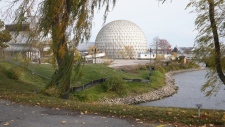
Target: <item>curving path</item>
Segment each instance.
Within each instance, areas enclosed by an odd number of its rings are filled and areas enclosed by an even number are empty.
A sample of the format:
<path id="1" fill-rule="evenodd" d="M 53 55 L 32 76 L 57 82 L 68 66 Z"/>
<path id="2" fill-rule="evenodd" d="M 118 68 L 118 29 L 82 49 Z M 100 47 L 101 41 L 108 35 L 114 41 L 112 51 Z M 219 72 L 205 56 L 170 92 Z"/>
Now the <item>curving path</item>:
<path id="1" fill-rule="evenodd" d="M 89 115 L 85 114 L 75 111 L 68 111 L 60 109 L 55 109 L 43 108 L 36 106 L 32 106 L 20 105 L 16 103 L 10 102 L 11 101 L 0 100 L 0 126 L 15 127 L 158 127 L 174 127 L 171 125 L 167 125 L 152 123 L 144 123 L 139 120 L 129 120 L 116 118 L 112 116 L 108 116 L 94 115 Z"/>

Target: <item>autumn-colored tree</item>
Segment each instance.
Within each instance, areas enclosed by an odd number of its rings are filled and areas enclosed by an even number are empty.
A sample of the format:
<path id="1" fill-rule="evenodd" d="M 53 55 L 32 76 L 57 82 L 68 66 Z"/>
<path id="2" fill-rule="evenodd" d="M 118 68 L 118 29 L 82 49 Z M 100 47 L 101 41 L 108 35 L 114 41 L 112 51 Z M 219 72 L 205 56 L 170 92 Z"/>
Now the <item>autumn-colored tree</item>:
<path id="1" fill-rule="evenodd" d="M 158 55 L 158 47 L 159 37 L 155 37 L 154 36 L 153 41 L 151 46 L 155 47 L 156 58 Z"/>
<path id="2" fill-rule="evenodd" d="M 57 88 L 60 97 L 64 99 L 68 99 L 69 97 L 70 86 L 71 74 L 73 66 L 74 60 L 74 52 L 70 52 L 69 48 L 68 45 L 69 39 L 68 37 L 72 35 L 73 36 L 73 44 L 72 48 L 76 47 L 80 42 L 81 44 L 84 40 L 88 40 L 90 36 L 90 32 L 92 24 L 92 21 L 96 8 L 100 9 L 102 6 L 106 7 L 104 17 L 105 19 L 108 11 L 109 11 L 111 2 L 114 6 L 116 1 L 117 0 L 91 0 L 93 1 L 85 0 L 47 0 L 41 1 L 38 5 L 36 9 L 34 6 L 35 2 L 39 2 L 39 0 L 16 0 L 11 4 L 15 4 L 16 2 L 20 2 L 19 8 L 14 12 L 17 12 L 15 21 L 16 21 L 20 24 L 27 15 L 31 15 L 32 12 L 36 12 L 35 14 L 38 19 L 36 26 L 37 30 L 44 38 L 50 34 L 52 39 L 52 45 L 53 55 L 58 66 L 57 70 L 52 77 L 52 78 L 46 89 L 53 87 Z"/>
<path id="3" fill-rule="evenodd" d="M 0 20 L 0 50 L 2 50 L 4 48 L 8 47 L 8 44 L 7 44 L 11 39 L 11 35 L 9 31 L 4 29 L 4 22 Z"/>
<path id="4" fill-rule="evenodd" d="M 155 37 L 154 39 L 153 37 L 153 42 L 151 46 L 155 47 L 156 56 L 156 58 L 159 50 L 159 49 L 164 53 L 162 54 L 169 53 L 171 52 L 171 46 L 169 42 L 165 39 L 160 39 L 159 37 Z"/>
<path id="5" fill-rule="evenodd" d="M 93 55 L 100 52 L 100 50 L 95 46 L 90 46 L 88 49 L 88 54 Z"/>
<path id="6" fill-rule="evenodd" d="M 189 3 L 187 7 L 191 6 L 196 8 L 193 12 L 197 13 L 197 17 L 195 21 L 196 27 L 197 31 L 198 29 L 198 34 L 196 38 L 195 49 L 195 53 L 197 58 L 199 58 L 201 62 L 205 62 L 209 67 L 211 71 L 207 74 L 208 80 L 204 86 L 202 87 L 202 91 L 208 90 L 205 95 L 210 95 L 214 92 L 218 91 L 220 88 L 220 84 L 225 84 L 225 78 L 223 70 L 225 67 L 225 59 L 224 44 L 223 39 L 225 36 L 225 22 L 224 24 L 225 16 L 225 11 L 224 9 L 225 5 L 225 1 L 221 0 L 194 0 Z M 206 88 L 210 87 L 210 90 Z"/>
<path id="7" fill-rule="evenodd" d="M 171 55 L 172 56 L 175 58 L 177 58 L 177 53 L 176 52 L 172 52 Z"/>
<path id="8" fill-rule="evenodd" d="M 124 46 L 124 48 L 121 52 L 120 50 L 120 54 L 121 54 L 123 58 L 127 58 L 130 59 L 134 58 L 134 51 L 133 46 Z"/>
<path id="9" fill-rule="evenodd" d="M 171 52 L 171 46 L 169 42 L 165 39 L 159 39 L 158 42 L 158 46 L 161 50 L 163 53 L 164 55 L 166 53 L 167 54 Z"/>

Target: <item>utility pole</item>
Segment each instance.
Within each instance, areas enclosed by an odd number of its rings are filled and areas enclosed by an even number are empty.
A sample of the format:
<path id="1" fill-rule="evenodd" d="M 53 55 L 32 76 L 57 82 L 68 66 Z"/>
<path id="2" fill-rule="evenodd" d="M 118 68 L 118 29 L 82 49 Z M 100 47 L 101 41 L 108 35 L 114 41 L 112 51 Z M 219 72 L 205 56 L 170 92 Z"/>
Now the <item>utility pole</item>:
<path id="1" fill-rule="evenodd" d="M 149 49 L 150 55 L 150 65 L 151 63 L 151 55 L 152 49 L 151 48 Z"/>
<path id="2" fill-rule="evenodd" d="M 95 65 L 96 63 L 96 58 L 97 48 L 96 47 L 91 50 L 94 51 L 95 57 Z"/>

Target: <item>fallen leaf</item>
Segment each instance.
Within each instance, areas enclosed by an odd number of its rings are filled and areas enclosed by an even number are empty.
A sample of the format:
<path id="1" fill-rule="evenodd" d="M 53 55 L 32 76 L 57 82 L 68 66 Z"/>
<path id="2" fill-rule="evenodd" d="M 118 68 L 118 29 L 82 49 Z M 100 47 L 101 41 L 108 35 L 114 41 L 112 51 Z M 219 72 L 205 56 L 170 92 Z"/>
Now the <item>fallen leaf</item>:
<path id="1" fill-rule="evenodd" d="M 61 124 L 65 124 L 67 122 L 65 121 L 61 121 Z"/>
<path id="2" fill-rule="evenodd" d="M 163 121 L 159 119 L 159 122 L 163 123 Z"/>
<path id="3" fill-rule="evenodd" d="M 193 118 L 198 118 L 198 116 L 192 115 Z"/>
<path id="4" fill-rule="evenodd" d="M 6 123 L 2 125 L 7 126 L 9 125 L 9 122 L 6 122 Z"/>
<path id="5" fill-rule="evenodd" d="M 211 127 L 215 126 L 213 124 L 209 124 L 210 127 Z"/>
<path id="6" fill-rule="evenodd" d="M 167 112 L 167 115 L 169 115 L 173 112 Z"/>
<path id="7" fill-rule="evenodd" d="M 139 121 L 141 119 L 136 119 L 136 121 Z"/>
<path id="8" fill-rule="evenodd" d="M 222 118 L 223 121 L 225 121 L 225 113 Z"/>
<path id="9" fill-rule="evenodd" d="M 182 113 L 186 113 L 186 111 L 181 111 Z"/>

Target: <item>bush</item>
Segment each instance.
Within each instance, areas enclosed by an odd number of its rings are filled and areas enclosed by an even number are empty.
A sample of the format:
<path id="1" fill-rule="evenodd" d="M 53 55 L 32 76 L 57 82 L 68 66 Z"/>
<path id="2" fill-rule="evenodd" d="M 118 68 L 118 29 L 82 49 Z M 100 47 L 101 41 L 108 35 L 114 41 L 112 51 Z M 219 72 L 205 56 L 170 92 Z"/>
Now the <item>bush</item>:
<path id="1" fill-rule="evenodd" d="M 18 67 L 13 67 L 9 69 L 5 69 L 4 71 L 7 76 L 12 79 L 18 80 L 21 76 L 22 72 L 22 69 Z"/>
<path id="2" fill-rule="evenodd" d="M 85 91 L 80 91 L 82 92 L 75 93 L 74 96 L 75 98 L 74 99 L 84 102 L 87 102 L 96 101 L 98 97 L 97 98 L 97 93 L 93 91 L 89 92 Z"/>
<path id="3" fill-rule="evenodd" d="M 137 67 L 139 66 L 124 66 L 123 69 L 125 72 L 130 73 L 138 73 L 139 68 Z"/>
<path id="4" fill-rule="evenodd" d="M 158 54 L 155 59 L 158 60 L 164 60 L 165 59 L 164 55 L 160 54 Z"/>
<path id="5" fill-rule="evenodd" d="M 121 77 L 117 76 L 114 76 L 108 79 L 107 80 L 106 82 L 102 84 L 102 86 L 103 90 L 107 92 L 108 91 L 112 91 L 118 93 L 119 95 L 123 95 L 127 94 L 127 90 L 125 82 Z"/>
<path id="6" fill-rule="evenodd" d="M 137 69 L 142 70 L 147 70 L 148 68 L 148 66 L 146 65 L 142 65 L 140 64 L 136 66 L 139 68 Z"/>

